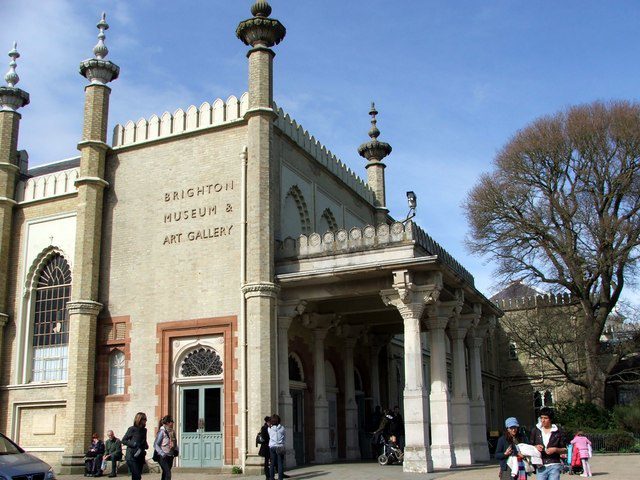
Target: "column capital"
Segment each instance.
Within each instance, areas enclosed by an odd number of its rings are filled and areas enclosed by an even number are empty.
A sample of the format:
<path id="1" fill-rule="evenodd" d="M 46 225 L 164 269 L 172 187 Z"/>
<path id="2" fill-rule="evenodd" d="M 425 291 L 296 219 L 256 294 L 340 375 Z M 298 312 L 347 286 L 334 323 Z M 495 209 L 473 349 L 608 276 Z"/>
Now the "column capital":
<path id="1" fill-rule="evenodd" d="M 336 335 L 344 340 L 345 346 L 348 348 L 353 348 L 358 340 L 361 336 L 364 329 L 364 327 L 360 325 L 355 325 L 341 324 L 336 327 Z"/>
<path id="2" fill-rule="evenodd" d="M 339 317 L 335 314 L 325 314 L 309 313 L 305 313 L 301 316 L 302 320 L 302 324 L 306 327 L 315 331 L 324 331 L 326 336 L 326 333 L 329 329 L 338 325 L 339 321 Z"/>
<path id="3" fill-rule="evenodd" d="M 414 276 L 412 272 L 408 270 L 398 270 L 393 272 L 393 276 L 394 280 L 391 289 L 386 289 L 379 292 L 384 303 L 396 307 L 405 320 L 413 318 L 420 319 L 426 306 L 436 303 L 443 285 L 442 276 L 439 272 L 432 275 L 427 284 L 420 285 L 414 284 Z"/>
<path id="4" fill-rule="evenodd" d="M 278 302 L 278 317 L 287 317 L 293 319 L 294 317 L 302 315 L 305 311 L 309 302 L 305 300 L 294 299 L 296 300 L 286 300 Z"/>
<path id="5" fill-rule="evenodd" d="M 242 286 L 242 291 L 245 297 L 246 298 L 261 297 L 276 298 L 280 290 L 280 286 L 274 283 L 270 282 L 257 282 L 253 283 L 248 283 Z"/>
<path id="6" fill-rule="evenodd" d="M 437 302 L 434 304 L 427 307 L 427 317 L 425 320 L 428 330 L 434 330 L 445 329 L 448 325 L 451 318 L 458 315 L 458 308 L 462 308 L 461 307 L 458 301 L 451 301 L 447 302 Z"/>
<path id="7" fill-rule="evenodd" d="M 75 301 L 71 301 L 67 303 L 67 308 L 70 315 L 84 315 L 97 316 L 99 314 L 103 307 L 101 303 L 89 300 L 77 300 Z"/>
<path id="8" fill-rule="evenodd" d="M 472 327 L 465 338 L 465 342 L 467 346 L 472 349 L 479 349 L 483 346 L 484 340 L 484 336 L 479 336 L 472 334 L 475 328 L 476 327 Z"/>

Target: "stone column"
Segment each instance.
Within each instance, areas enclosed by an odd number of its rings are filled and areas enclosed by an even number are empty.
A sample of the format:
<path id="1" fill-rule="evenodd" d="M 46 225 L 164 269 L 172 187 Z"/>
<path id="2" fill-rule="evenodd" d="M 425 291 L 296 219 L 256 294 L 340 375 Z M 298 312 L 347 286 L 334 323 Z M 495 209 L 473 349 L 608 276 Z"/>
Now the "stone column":
<path id="1" fill-rule="evenodd" d="M 451 416 L 449 391 L 447 379 L 446 348 L 445 344 L 446 340 L 445 329 L 452 311 L 452 307 L 436 306 L 427 308 L 428 316 L 426 321 L 429 332 L 430 344 L 431 387 L 430 391 L 431 425 L 431 433 L 432 441 L 431 452 L 434 468 L 450 468 L 456 464 L 453 453 Z"/>
<path id="2" fill-rule="evenodd" d="M 470 353 L 470 407 L 471 429 L 472 452 L 474 460 L 478 462 L 483 462 L 488 461 L 490 457 L 488 448 L 485 406 L 483 395 L 481 364 L 481 351 L 487 331 L 487 327 L 486 322 L 480 322 L 471 327 L 466 338 L 466 343 Z"/>
<path id="3" fill-rule="evenodd" d="M 404 321 L 404 364 L 405 378 L 404 401 L 405 423 L 405 453 L 403 465 L 403 472 L 424 473 L 433 471 L 433 465 L 429 450 L 429 430 L 430 416 L 428 400 L 428 394 L 423 382 L 423 354 L 420 329 L 422 315 L 426 305 L 436 302 L 442 287 L 442 278 L 440 274 L 434 274 L 429 280 L 427 284 L 415 285 L 412 272 L 405 270 L 393 271 L 394 280 L 392 289 L 382 291 L 381 295 L 384 302 L 397 308 Z"/>
<path id="4" fill-rule="evenodd" d="M 329 329 L 335 325 L 335 315 L 304 314 L 303 317 L 303 324 L 308 328 L 312 329 L 314 337 L 314 403 L 315 425 L 315 463 L 329 463 L 332 461 L 329 432 L 328 403 L 326 388 L 324 344 Z"/>
<path id="5" fill-rule="evenodd" d="M 16 203 L 15 198 L 15 187 L 18 179 L 19 167 L 19 158 L 17 150 L 19 125 L 21 117 L 17 110 L 29 103 L 29 94 L 15 86 L 19 81 L 19 77 L 15 71 L 16 65 L 16 59 L 20 56 L 16 49 L 18 45 L 14 44 L 14 48 L 8 53 L 11 59 L 9 72 L 5 75 L 6 85 L 0 87 L 0 358 L 3 358 L 2 348 L 4 327 L 8 321 L 8 302 L 9 263 L 12 234 L 13 209 Z"/>
<path id="6" fill-rule="evenodd" d="M 249 108 L 244 117 L 247 122 L 247 185 L 257 186 L 248 190 L 246 199 L 247 217 L 246 249 L 248 253 L 246 261 L 246 283 L 243 287 L 246 300 L 247 349 L 247 425 L 261 425 L 264 415 L 274 412 L 277 404 L 277 388 L 273 373 L 277 368 L 274 343 L 276 318 L 275 306 L 277 286 L 273 284 L 274 272 L 274 217 L 272 192 L 274 183 L 272 151 L 273 135 L 273 122 L 276 116 L 273 107 L 273 58 L 275 54 L 271 48 L 282 40 L 286 33 L 284 26 L 277 20 L 269 18 L 272 9 L 266 1 L 257 1 L 251 8 L 252 18 L 243 21 L 237 26 L 236 35 L 244 43 L 252 47 L 248 52 L 249 80 Z M 256 447 L 246 455 L 245 466 L 260 466 L 263 459 L 258 456 Z"/>
<path id="7" fill-rule="evenodd" d="M 106 152 L 110 149 L 106 143 L 110 89 L 106 84 L 118 77 L 120 67 L 104 59 L 108 53 L 104 40 L 108 25 L 103 14 L 102 20 L 97 24 L 99 30 L 98 43 L 94 48 L 95 58 L 83 61 L 80 65 L 80 72 L 90 83 L 85 89 L 83 136 L 78 148 L 81 153 L 79 177 L 76 181 L 77 193 L 77 209 L 76 232 L 71 299 L 68 303 L 69 324 L 68 395 L 65 415 L 66 421 L 65 449 L 61 462 L 61 474 L 79 473 L 85 468 L 83 460 L 87 439 L 91 437 L 93 426 L 94 385 L 95 367 L 95 350 L 97 326 L 97 317 L 102 308 L 98 300 L 102 228 L 103 191 L 108 185 L 104 178 Z"/>
<path id="8" fill-rule="evenodd" d="M 279 414 L 283 423 L 289 430 L 286 436 L 286 464 L 291 466 L 296 465 L 292 426 L 293 426 L 293 404 L 289 386 L 289 345 L 288 330 L 294 318 L 300 315 L 304 310 L 306 303 L 297 300 L 289 302 L 280 302 L 278 306 L 278 379 L 279 383 L 278 388 L 278 397 Z"/>
<path id="9" fill-rule="evenodd" d="M 455 308 L 449 324 L 449 332 L 452 339 L 453 373 L 453 393 L 451 403 L 453 443 L 455 460 L 457 466 L 472 464 L 474 460 L 471 451 L 471 436 L 469 402 L 467 390 L 466 355 L 464 340 L 473 319 L 466 315 L 461 315 L 462 302 Z M 461 290 L 456 293 L 461 295 Z"/>
<path id="10" fill-rule="evenodd" d="M 369 349 L 370 369 L 371 389 L 371 393 L 373 405 L 372 407 L 381 406 L 380 391 L 379 356 L 380 350 L 387 342 L 387 340 L 383 341 L 377 336 L 369 335 Z"/>
<path id="11" fill-rule="evenodd" d="M 360 454 L 358 432 L 358 409 L 355 397 L 355 380 L 354 357 L 354 348 L 362 328 L 346 325 L 340 325 L 337 330 L 337 335 L 344 339 L 344 362 L 345 388 L 344 393 L 345 409 L 346 449 L 346 456 L 347 460 L 356 460 L 361 458 Z"/>

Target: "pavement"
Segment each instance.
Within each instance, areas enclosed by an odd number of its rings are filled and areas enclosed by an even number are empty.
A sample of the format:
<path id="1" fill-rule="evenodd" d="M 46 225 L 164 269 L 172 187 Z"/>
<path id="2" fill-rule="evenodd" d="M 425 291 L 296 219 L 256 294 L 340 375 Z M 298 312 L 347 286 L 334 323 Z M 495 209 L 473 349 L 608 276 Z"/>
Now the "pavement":
<path id="1" fill-rule="evenodd" d="M 310 465 L 286 471 L 292 480 L 330 479 L 353 480 L 431 480 L 435 479 L 458 480 L 498 480 L 498 464 L 494 463 L 471 467 L 462 467 L 425 474 L 404 474 L 400 465 L 379 466 L 377 463 L 367 462 L 365 463 L 340 463 L 317 465 Z M 595 455 L 590 461 L 594 477 L 598 479 L 617 480 L 629 480 L 635 478 L 640 478 L 640 454 L 620 454 L 618 455 Z M 172 480 L 212 480 L 217 479 L 234 480 L 263 480 L 264 476 L 235 475 L 228 473 L 188 472 L 177 468 L 173 470 Z M 83 475 L 58 475 L 60 480 L 84 480 Z M 160 480 L 160 473 L 150 473 L 142 475 L 143 480 Z M 561 475 L 562 480 L 578 479 L 582 477 L 576 476 Z M 131 478 L 124 475 L 117 476 L 122 479 Z"/>

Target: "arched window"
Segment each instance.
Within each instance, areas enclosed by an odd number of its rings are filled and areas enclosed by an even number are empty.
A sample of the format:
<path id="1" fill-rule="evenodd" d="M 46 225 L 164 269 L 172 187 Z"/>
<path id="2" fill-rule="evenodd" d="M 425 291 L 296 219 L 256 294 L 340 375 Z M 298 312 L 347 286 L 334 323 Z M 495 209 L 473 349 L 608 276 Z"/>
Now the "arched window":
<path id="1" fill-rule="evenodd" d="M 205 347 L 199 347 L 187 355 L 183 362 L 180 370 L 183 377 L 210 376 L 222 374 L 223 371 L 220 357 L 213 349 Z"/>
<path id="2" fill-rule="evenodd" d="M 43 268 L 36 282 L 32 340 L 32 382 L 63 381 L 67 379 L 68 348 L 68 316 L 66 306 L 70 298 L 71 288 L 71 272 L 67 261 L 59 254 L 55 254 Z"/>
<path id="3" fill-rule="evenodd" d="M 109 380 L 108 395 L 119 395 L 125 393 L 125 356 L 123 352 L 119 350 L 114 350 L 109 357 Z"/>
<path id="4" fill-rule="evenodd" d="M 291 381 L 304 382 L 304 376 L 301 363 L 300 364 L 299 358 L 292 353 L 290 353 L 288 358 L 289 368 L 289 380 Z"/>

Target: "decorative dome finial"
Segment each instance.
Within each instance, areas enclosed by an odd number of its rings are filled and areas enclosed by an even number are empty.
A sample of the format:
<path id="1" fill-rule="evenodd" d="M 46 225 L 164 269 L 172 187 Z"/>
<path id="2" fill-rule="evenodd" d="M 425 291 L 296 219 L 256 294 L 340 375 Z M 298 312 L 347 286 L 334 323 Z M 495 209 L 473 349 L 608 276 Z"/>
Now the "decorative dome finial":
<path id="1" fill-rule="evenodd" d="M 368 134 L 371 139 L 370 141 L 362 144 L 358 149 L 359 154 L 371 162 L 376 161 L 380 162 L 391 153 L 392 147 L 387 143 L 379 141 L 380 132 L 377 126 L 377 117 L 378 112 L 375 107 L 375 103 L 372 101 L 369 113 L 371 117 L 371 128 L 368 133 Z"/>
<path id="2" fill-rule="evenodd" d="M 11 59 L 9 66 L 9 70 L 4 77 L 8 87 L 14 87 L 18 83 L 20 79 L 18 75 L 15 70 L 17 66 L 16 59 L 21 56 L 17 50 L 17 42 L 14 42 L 12 50 L 7 54 Z"/>
<path id="3" fill-rule="evenodd" d="M 251 13 L 256 17 L 269 17 L 272 11 L 272 8 L 266 0 L 257 0 L 251 8 Z"/>
<path id="4" fill-rule="evenodd" d="M 104 32 L 110 27 L 106 21 L 106 13 L 103 11 L 101 19 L 96 26 L 99 30 L 98 38 L 98 42 L 94 48 L 93 47 L 93 52 L 96 58 L 102 60 L 108 55 L 109 51 L 107 47 L 104 42 L 106 36 Z"/>

